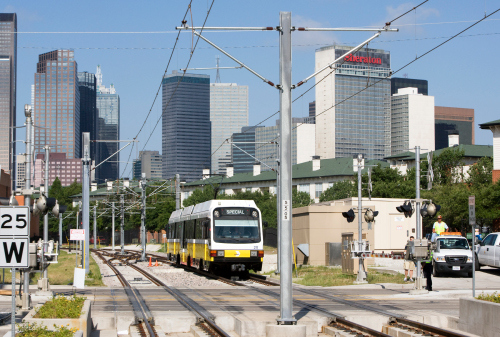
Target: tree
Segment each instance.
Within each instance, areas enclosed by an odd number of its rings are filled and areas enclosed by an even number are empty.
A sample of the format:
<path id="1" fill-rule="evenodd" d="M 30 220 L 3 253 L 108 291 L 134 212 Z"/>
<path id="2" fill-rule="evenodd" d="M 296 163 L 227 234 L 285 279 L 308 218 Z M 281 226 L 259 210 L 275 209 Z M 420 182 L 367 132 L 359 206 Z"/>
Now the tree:
<path id="1" fill-rule="evenodd" d="M 301 207 L 308 206 L 313 203 L 314 203 L 314 200 L 310 198 L 310 194 L 306 192 L 300 192 L 295 189 L 293 189 L 292 194 L 292 208 L 296 208 Z"/>
<path id="2" fill-rule="evenodd" d="M 491 185 L 492 181 L 493 159 L 490 157 L 483 157 L 478 160 L 478 162 L 471 166 L 468 172 L 469 176 L 467 182 L 474 186 L 487 185 Z"/>
<path id="3" fill-rule="evenodd" d="M 195 189 L 191 195 L 183 201 L 183 206 L 186 207 L 214 199 L 214 190 L 212 186 L 210 185 L 205 185 L 203 189 Z"/>
<path id="4" fill-rule="evenodd" d="M 333 186 L 324 191 L 320 196 L 319 200 L 320 202 L 337 200 L 341 199 L 348 198 L 355 196 L 357 192 L 357 187 L 352 180 L 344 180 L 333 183 Z"/>
<path id="5" fill-rule="evenodd" d="M 464 157 L 465 151 L 457 147 L 455 148 L 447 148 L 443 150 L 440 155 L 435 157 L 432 164 L 434 173 L 434 183 L 442 185 L 449 185 L 453 183 L 463 181 L 464 179 L 464 174 L 463 170 L 464 162 Z"/>

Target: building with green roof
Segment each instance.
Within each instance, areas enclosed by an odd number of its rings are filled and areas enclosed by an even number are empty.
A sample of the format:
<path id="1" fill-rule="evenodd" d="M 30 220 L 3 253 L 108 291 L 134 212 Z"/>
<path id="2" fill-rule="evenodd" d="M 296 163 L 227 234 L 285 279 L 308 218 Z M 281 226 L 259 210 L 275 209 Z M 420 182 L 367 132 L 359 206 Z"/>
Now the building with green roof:
<path id="1" fill-rule="evenodd" d="M 293 165 L 292 170 L 292 184 L 298 191 L 308 192 L 317 203 L 322 192 L 332 186 L 334 182 L 344 180 L 354 180 L 353 162 L 353 158 L 343 158 L 321 159 L 315 157 L 312 161 L 305 162 L 300 164 Z M 261 171 L 259 164 L 255 164 L 253 172 L 233 174 L 232 167 L 228 167 L 227 176 L 215 176 L 200 180 L 187 183 L 182 186 L 181 201 L 190 196 L 194 190 L 202 188 L 206 185 L 221 186 L 221 193 L 232 194 L 241 191 L 267 191 L 274 194 L 276 193 L 276 171 Z M 380 165 L 384 168 L 389 166 L 388 162 L 377 160 L 368 160 L 365 165 Z M 363 172 L 367 171 L 366 167 Z"/>

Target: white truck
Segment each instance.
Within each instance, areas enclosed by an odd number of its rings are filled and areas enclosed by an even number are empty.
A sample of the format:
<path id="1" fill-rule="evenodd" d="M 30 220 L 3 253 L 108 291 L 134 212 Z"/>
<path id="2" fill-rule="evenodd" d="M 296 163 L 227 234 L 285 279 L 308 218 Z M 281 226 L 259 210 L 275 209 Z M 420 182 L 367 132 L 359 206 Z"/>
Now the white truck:
<path id="1" fill-rule="evenodd" d="M 495 232 L 488 235 L 482 240 L 476 251 L 476 270 L 479 270 L 481 266 L 500 267 L 500 232 Z"/>
<path id="2" fill-rule="evenodd" d="M 433 276 L 436 277 L 443 273 L 466 273 L 470 278 L 472 275 L 472 252 L 467 240 L 465 237 L 458 235 L 444 235 L 436 237 L 436 246 L 433 252 L 433 257 L 432 261 L 433 267 Z"/>

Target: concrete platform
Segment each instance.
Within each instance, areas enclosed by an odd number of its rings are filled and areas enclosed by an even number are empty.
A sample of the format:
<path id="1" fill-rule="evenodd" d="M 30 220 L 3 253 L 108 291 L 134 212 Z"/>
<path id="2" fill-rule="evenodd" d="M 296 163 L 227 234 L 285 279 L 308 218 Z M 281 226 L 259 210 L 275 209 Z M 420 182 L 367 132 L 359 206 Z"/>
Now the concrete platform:
<path id="1" fill-rule="evenodd" d="M 305 325 L 266 325 L 266 336 L 273 337 L 300 337 L 311 336 L 306 333 L 307 329 Z M 317 336 L 317 332 L 316 334 L 313 336 Z"/>

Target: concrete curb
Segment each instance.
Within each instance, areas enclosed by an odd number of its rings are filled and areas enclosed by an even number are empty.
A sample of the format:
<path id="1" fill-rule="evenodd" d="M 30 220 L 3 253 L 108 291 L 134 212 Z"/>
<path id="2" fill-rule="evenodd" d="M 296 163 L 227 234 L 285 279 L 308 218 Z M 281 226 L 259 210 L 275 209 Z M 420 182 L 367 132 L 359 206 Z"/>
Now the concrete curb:
<path id="1" fill-rule="evenodd" d="M 85 337 L 89 337 L 92 331 L 91 306 L 91 300 L 85 300 L 82 308 L 82 312 L 79 318 L 75 319 L 68 318 L 64 319 L 46 319 L 32 318 L 36 313 L 36 309 L 42 306 L 44 304 L 39 304 L 29 312 L 23 320 L 23 322 L 28 323 L 35 323 L 47 326 L 48 330 L 55 331 L 54 324 L 58 326 L 68 326 L 68 328 L 74 328 L 78 329 L 74 336 L 79 336 L 78 333 L 81 332 L 80 336 Z"/>
<path id="2" fill-rule="evenodd" d="M 500 304 L 471 298 L 460 298 L 458 328 L 464 331 L 486 337 L 500 336 L 500 327 L 498 323 L 498 319 L 500 316 Z"/>

